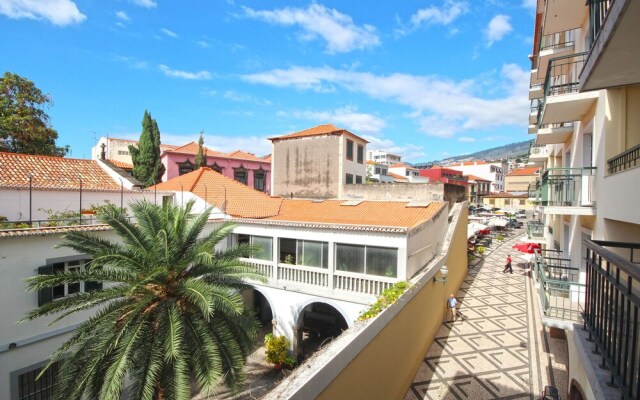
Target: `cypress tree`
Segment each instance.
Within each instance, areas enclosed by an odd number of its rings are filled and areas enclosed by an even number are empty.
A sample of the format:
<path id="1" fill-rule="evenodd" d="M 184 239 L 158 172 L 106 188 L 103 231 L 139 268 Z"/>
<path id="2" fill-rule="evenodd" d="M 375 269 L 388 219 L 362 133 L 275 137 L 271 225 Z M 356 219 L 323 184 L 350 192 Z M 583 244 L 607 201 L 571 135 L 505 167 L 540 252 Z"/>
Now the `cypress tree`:
<path id="1" fill-rule="evenodd" d="M 139 140 L 138 147 L 131 145 L 129 147 L 133 165 L 133 176 L 140 181 L 146 186 L 149 186 L 160 182 L 165 169 L 161 162 L 160 155 L 160 132 L 156 120 L 152 118 L 149 112 L 146 109 L 142 121 L 142 132 Z"/>
<path id="2" fill-rule="evenodd" d="M 202 167 L 206 166 L 206 158 L 204 154 L 204 144 L 203 133 L 201 130 L 198 145 L 198 152 L 195 158 L 195 168 L 198 169 Z"/>

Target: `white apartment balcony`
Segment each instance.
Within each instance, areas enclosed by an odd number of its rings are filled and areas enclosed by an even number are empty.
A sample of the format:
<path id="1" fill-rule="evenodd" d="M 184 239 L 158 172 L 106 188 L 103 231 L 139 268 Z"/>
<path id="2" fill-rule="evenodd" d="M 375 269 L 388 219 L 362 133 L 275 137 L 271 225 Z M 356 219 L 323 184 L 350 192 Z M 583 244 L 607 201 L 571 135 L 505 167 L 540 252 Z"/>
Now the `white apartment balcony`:
<path id="1" fill-rule="evenodd" d="M 535 142 L 536 145 L 541 145 L 558 144 L 565 143 L 572 135 L 574 131 L 574 126 L 572 121 L 567 123 L 561 123 L 546 125 L 537 129 L 537 134 Z"/>
<path id="2" fill-rule="evenodd" d="M 585 3 L 585 0 L 545 0 L 544 17 L 542 35 L 548 35 L 573 29 L 580 27 L 587 18 L 589 10 Z"/>
<path id="3" fill-rule="evenodd" d="M 537 123 L 529 124 L 528 129 L 528 133 L 531 134 L 537 134 L 538 130 L 537 121 L 535 122 Z"/>
<path id="4" fill-rule="evenodd" d="M 376 174 L 372 174 L 370 179 L 373 181 L 383 183 L 393 183 L 395 182 L 394 178 L 388 175 Z"/>
<path id="5" fill-rule="evenodd" d="M 544 97 L 544 86 L 542 80 L 541 82 L 533 84 L 531 84 L 529 92 L 529 98 L 530 100 L 537 99 Z"/>
<path id="6" fill-rule="evenodd" d="M 573 55 L 551 59 L 548 66 L 545 81 L 545 93 L 544 104 L 540 109 L 537 122 L 539 127 L 550 124 L 577 121 L 581 119 L 589 109 L 596 102 L 599 95 L 598 92 L 594 92 L 582 93 L 578 92 L 579 82 L 579 75 L 586 59 L 586 53 L 581 53 Z"/>
<path id="7" fill-rule="evenodd" d="M 589 39 L 592 44 L 590 53 L 580 77 L 580 92 L 585 91 L 640 84 L 640 54 L 638 43 L 640 36 L 640 2 L 636 0 L 618 0 L 612 1 L 588 0 L 590 15 Z"/>
<path id="8" fill-rule="evenodd" d="M 569 30 L 567 31 L 557 32 L 541 37 L 540 50 L 538 56 L 538 74 L 544 75 L 539 78 L 545 78 L 545 75 L 548 69 L 548 65 L 551 59 L 568 56 L 575 52 L 575 42 L 576 30 Z"/>
<path id="9" fill-rule="evenodd" d="M 538 203 L 542 206 L 545 214 L 560 215 L 595 215 L 596 209 L 596 201 L 594 197 L 595 175 L 596 167 L 584 167 L 582 168 L 549 168 L 543 173 L 541 183 L 539 187 L 539 199 Z"/>
<path id="10" fill-rule="evenodd" d="M 542 162 L 546 161 L 549 156 L 549 152 L 546 145 L 536 145 L 538 144 L 531 146 L 529 153 L 529 161 L 532 162 Z"/>
<path id="11" fill-rule="evenodd" d="M 529 124 L 534 124 L 537 122 L 538 116 L 540 109 L 543 105 L 542 100 L 539 98 L 535 98 L 531 100 L 530 105 Z"/>

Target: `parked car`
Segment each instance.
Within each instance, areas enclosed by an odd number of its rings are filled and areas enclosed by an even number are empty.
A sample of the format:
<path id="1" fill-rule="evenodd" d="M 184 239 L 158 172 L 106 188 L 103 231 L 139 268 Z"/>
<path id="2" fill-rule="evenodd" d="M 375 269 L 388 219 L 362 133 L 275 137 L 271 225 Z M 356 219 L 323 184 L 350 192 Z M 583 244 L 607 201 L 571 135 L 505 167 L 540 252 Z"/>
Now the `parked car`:
<path id="1" fill-rule="evenodd" d="M 521 210 L 516 213 L 515 216 L 518 219 L 526 219 L 526 215 L 525 211 Z"/>
<path id="2" fill-rule="evenodd" d="M 510 218 L 509 221 L 506 226 L 510 228 L 519 228 L 523 227 L 523 223 L 514 218 Z"/>

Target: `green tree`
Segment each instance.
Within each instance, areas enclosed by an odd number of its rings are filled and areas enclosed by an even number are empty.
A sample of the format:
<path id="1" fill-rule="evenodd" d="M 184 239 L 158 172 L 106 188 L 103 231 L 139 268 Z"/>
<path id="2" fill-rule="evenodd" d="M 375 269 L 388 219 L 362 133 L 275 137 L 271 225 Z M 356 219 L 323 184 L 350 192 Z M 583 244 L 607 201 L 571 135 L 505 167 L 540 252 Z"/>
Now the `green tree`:
<path id="1" fill-rule="evenodd" d="M 130 204 L 137 223 L 132 223 L 115 207 L 105 207 L 99 211 L 99 217 L 112 227 L 121 240 L 116 242 L 78 231 L 65 234 L 60 245 L 93 257 L 86 270 L 35 276 L 26 280 L 31 291 L 85 281 L 105 283 L 104 289 L 76 294 L 43 305 L 25 316 L 23 321 L 56 314 L 55 322 L 75 312 L 100 306 L 99 311 L 80 325 L 69 340 L 53 353 L 48 366 L 57 361 L 61 363 L 58 381 L 54 389 L 56 399 L 119 399 L 123 389 L 125 376 L 131 379 L 130 399 L 190 399 L 191 390 L 213 390 L 222 380 L 228 387 L 238 389 L 243 381 L 243 366 L 257 335 L 256 320 L 244 306 L 240 291 L 249 288 L 245 279 L 265 280 L 255 270 L 239 261 L 238 257 L 247 255 L 256 248 L 244 246 L 218 251 L 214 247 L 226 238 L 233 228 L 232 224 L 224 223 L 210 233 L 202 235 L 210 210 L 191 218 L 193 202 L 188 202 L 184 209 L 170 204 L 159 206 L 144 201 Z"/>
<path id="2" fill-rule="evenodd" d="M 69 146 L 59 147 L 55 145 L 59 134 L 51 126 L 49 117 L 44 110 L 44 106 L 49 106 L 52 102 L 49 96 L 45 94 L 31 81 L 11 72 L 6 72 L 0 79 L 0 151 L 19 153 L 58 156 L 65 156 L 70 150 Z"/>
<path id="3" fill-rule="evenodd" d="M 164 166 L 161 162 L 160 151 L 160 132 L 156 120 L 152 118 L 149 112 L 145 110 L 142 122 L 142 132 L 137 147 L 131 144 L 129 147 L 133 165 L 133 176 L 147 186 L 149 186 L 160 182 L 165 170 Z"/>
<path id="4" fill-rule="evenodd" d="M 202 167 L 206 166 L 206 158 L 204 154 L 204 146 L 203 131 L 201 131 L 198 143 L 198 152 L 195 158 L 195 168 L 198 169 Z"/>

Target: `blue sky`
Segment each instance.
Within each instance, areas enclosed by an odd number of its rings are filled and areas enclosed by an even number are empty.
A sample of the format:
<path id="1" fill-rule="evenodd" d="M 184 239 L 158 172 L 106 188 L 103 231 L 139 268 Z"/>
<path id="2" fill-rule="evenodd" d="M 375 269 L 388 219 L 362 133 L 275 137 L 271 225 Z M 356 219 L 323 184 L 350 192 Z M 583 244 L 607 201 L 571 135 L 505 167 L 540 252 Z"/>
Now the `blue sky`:
<path id="1" fill-rule="evenodd" d="M 411 162 L 437 159 L 528 139 L 527 130 L 529 69 L 535 0 L 337 1 L 194 0 L 184 2 L 161 0 L 4 0 L 0 1 L 1 72 L 10 71 L 30 79 L 54 100 L 48 112 L 59 135 L 59 144 L 72 146 L 72 157 L 88 157 L 96 137 L 107 136 L 138 139 L 145 108 L 158 122 L 163 143 L 182 144 L 195 139 L 203 129 L 207 146 L 222 151 L 241 149 L 261 155 L 271 153 L 269 138 L 329 122 L 371 140 L 368 146 L 398 153 Z"/>

